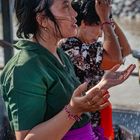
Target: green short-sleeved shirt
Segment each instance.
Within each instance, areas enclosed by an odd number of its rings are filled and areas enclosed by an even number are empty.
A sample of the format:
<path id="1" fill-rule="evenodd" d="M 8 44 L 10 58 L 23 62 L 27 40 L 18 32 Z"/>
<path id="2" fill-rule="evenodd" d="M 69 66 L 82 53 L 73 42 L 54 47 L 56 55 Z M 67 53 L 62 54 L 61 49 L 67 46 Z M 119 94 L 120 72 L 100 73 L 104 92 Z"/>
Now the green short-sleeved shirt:
<path id="1" fill-rule="evenodd" d="M 73 67 L 68 57 L 59 47 L 57 50 L 57 52 L 60 58 L 64 65 L 60 64 L 60 63 L 47 49 L 43 47 L 39 44 L 35 43 L 25 40 L 19 41 L 16 45 L 16 47 L 21 49 L 8 63 L 1 74 L 0 80 L 2 93 L 5 101 L 8 112 L 9 119 L 13 128 L 16 130 L 28 130 L 40 123 L 51 118 L 64 108 L 64 106 L 68 104 L 71 98 L 72 94 L 74 90 L 80 83 L 76 77 L 74 72 Z M 89 117 L 83 113 L 81 122 L 76 122 L 72 128 L 72 129 L 81 127 L 89 121 Z"/>

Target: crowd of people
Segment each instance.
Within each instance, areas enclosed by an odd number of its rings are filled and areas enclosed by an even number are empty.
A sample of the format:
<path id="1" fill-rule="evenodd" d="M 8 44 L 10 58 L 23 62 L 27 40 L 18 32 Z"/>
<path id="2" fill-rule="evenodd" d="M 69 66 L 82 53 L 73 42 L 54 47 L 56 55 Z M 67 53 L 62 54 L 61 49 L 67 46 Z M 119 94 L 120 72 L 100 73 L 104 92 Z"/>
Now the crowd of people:
<path id="1" fill-rule="evenodd" d="M 123 62 L 124 57 L 131 53 L 131 48 L 124 34 L 116 22 L 115 22 L 111 13 L 111 0 L 26 0 L 15 0 L 15 8 L 18 24 L 17 37 L 22 39 L 15 44 L 14 47 L 20 50 L 11 58 L 2 71 L 0 78 L 1 91 L 4 99 L 11 127 L 17 140 L 113 140 L 114 136 L 112 124 L 112 109 L 111 104 L 109 101 L 110 94 L 108 91 L 109 88 L 116 86 L 122 83 L 127 79 L 136 66 L 132 64 L 123 71 L 117 71 Z M 104 71 L 108 69 L 108 73 Z"/>

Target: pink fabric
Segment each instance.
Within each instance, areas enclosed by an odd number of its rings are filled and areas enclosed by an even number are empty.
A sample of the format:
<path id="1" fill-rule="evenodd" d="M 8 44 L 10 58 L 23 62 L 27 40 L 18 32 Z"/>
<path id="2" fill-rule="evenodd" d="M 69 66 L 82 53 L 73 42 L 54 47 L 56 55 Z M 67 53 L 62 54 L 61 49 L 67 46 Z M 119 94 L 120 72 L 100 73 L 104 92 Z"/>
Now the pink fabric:
<path id="1" fill-rule="evenodd" d="M 88 124 L 84 126 L 84 127 L 69 131 L 64 137 L 62 140 L 98 140 L 98 138 L 96 139 L 95 135 L 92 129 L 92 127 L 90 123 L 88 123 Z"/>

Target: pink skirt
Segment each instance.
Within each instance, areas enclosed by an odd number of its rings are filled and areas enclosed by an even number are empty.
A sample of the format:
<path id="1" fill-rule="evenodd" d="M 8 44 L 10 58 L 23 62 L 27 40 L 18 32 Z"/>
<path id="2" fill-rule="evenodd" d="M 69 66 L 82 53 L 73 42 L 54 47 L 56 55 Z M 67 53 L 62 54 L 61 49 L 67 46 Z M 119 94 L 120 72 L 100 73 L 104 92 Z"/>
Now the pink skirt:
<path id="1" fill-rule="evenodd" d="M 97 139 L 94 133 L 92 128 L 91 123 L 88 123 L 88 124 L 84 126 L 81 128 L 75 129 L 70 131 L 64 136 L 62 140 L 98 140 L 98 137 Z"/>

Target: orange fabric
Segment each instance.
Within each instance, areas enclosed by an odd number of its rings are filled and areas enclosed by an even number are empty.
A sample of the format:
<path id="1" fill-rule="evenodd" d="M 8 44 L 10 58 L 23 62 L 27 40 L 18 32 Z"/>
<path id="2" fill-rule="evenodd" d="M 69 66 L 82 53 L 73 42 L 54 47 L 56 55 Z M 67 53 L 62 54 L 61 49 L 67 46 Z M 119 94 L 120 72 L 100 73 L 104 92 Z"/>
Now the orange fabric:
<path id="1" fill-rule="evenodd" d="M 110 106 L 109 106 L 104 109 L 100 111 L 101 115 L 101 126 L 104 130 L 105 137 L 106 137 L 110 140 L 114 140 L 114 133 L 112 119 L 112 106 L 110 102 Z"/>

